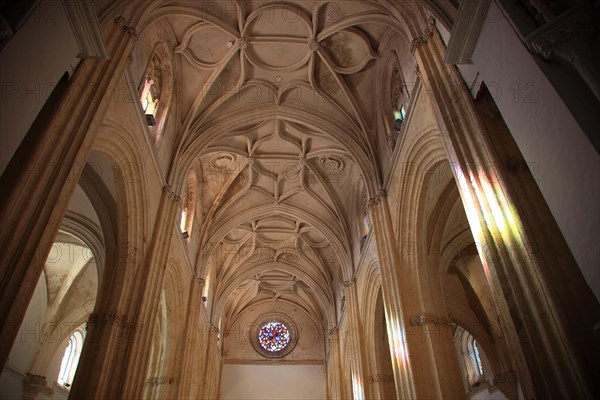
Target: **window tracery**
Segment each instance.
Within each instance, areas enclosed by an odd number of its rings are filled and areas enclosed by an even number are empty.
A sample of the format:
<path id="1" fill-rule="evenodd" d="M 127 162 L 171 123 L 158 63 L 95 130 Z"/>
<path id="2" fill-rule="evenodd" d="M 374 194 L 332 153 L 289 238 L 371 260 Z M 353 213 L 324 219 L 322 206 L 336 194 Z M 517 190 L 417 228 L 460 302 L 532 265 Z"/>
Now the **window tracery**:
<path id="1" fill-rule="evenodd" d="M 295 324 L 283 315 L 275 314 L 262 317 L 254 325 L 255 328 L 251 330 L 251 342 L 255 350 L 260 354 L 268 358 L 277 358 L 282 357 L 290 353 L 297 342 L 298 336 L 297 330 Z"/>
<path id="2" fill-rule="evenodd" d="M 278 321 L 271 321 L 262 326 L 258 334 L 258 338 L 259 342 L 264 349 L 270 352 L 277 352 L 283 350 L 289 344 L 290 338 L 290 332 L 286 325 Z"/>

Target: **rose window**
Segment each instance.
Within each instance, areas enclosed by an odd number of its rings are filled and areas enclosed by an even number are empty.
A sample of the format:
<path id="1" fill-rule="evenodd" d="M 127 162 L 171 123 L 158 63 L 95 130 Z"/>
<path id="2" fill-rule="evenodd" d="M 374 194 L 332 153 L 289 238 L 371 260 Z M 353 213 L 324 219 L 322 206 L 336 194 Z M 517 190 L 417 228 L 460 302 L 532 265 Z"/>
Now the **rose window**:
<path id="1" fill-rule="evenodd" d="M 260 329 L 258 335 L 259 344 L 267 351 L 272 353 L 281 351 L 287 347 L 290 341 L 290 331 L 286 325 L 277 321 L 273 321 L 264 324 Z"/>

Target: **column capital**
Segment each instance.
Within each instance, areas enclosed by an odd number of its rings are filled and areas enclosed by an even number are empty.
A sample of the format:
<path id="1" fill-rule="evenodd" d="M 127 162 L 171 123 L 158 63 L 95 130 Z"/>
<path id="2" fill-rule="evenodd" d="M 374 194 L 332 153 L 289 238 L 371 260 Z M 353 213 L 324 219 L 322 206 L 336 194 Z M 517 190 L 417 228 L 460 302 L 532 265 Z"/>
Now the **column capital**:
<path id="1" fill-rule="evenodd" d="M 440 325 L 450 325 L 450 320 L 445 317 L 440 317 L 433 314 L 427 313 L 422 313 L 417 315 L 412 316 L 409 320 L 411 326 L 422 326 L 427 324 Z"/>
<path id="2" fill-rule="evenodd" d="M 204 286 L 205 284 L 205 279 L 198 274 L 194 274 L 193 278 L 196 283 L 201 286 Z"/>
<path id="3" fill-rule="evenodd" d="M 350 287 L 356 282 L 356 278 L 354 276 L 343 282 L 344 287 Z"/>
<path id="4" fill-rule="evenodd" d="M 54 395 L 54 390 L 48 386 L 46 377 L 27 373 L 23 382 L 23 398 L 27 400 L 31 399 L 35 399 L 39 394 L 43 394 L 47 396 L 51 396 Z"/>
<path id="5" fill-rule="evenodd" d="M 511 371 L 496 375 L 495 375 L 493 379 L 493 385 L 503 394 L 509 399 L 517 399 L 518 397 L 517 375 L 515 371 Z"/>
<path id="6" fill-rule="evenodd" d="M 108 327 L 108 329 L 115 329 L 114 334 L 118 336 L 120 340 L 119 345 L 122 346 L 128 343 L 135 341 L 143 331 L 141 324 L 131 322 L 129 318 L 125 314 L 109 313 L 92 313 L 89 317 L 86 326 L 86 330 L 91 326 L 102 328 Z"/>
<path id="7" fill-rule="evenodd" d="M 381 188 L 375 195 L 375 196 L 369 199 L 368 204 L 370 206 L 380 203 L 387 195 L 386 190 L 383 188 Z"/>
<path id="8" fill-rule="evenodd" d="M 115 16 L 114 21 L 116 23 L 120 26 L 122 30 L 132 37 L 132 38 L 135 42 L 139 37 L 135 28 L 131 25 L 129 23 L 123 16 L 119 15 L 120 16 Z"/>
<path id="9" fill-rule="evenodd" d="M 591 37 L 596 30 L 592 16 L 593 14 L 587 6 L 576 6 L 563 13 L 542 26 L 530 34 L 526 39 L 526 43 L 530 50 L 548 60 L 556 56 L 572 62 L 568 55 L 571 50 L 569 44 L 578 37 Z"/>
<path id="10" fill-rule="evenodd" d="M 173 384 L 175 382 L 175 378 L 171 377 L 161 376 L 163 377 L 152 377 L 147 379 L 146 381 L 146 385 L 155 387 L 166 384 L 169 385 Z"/>
<path id="11" fill-rule="evenodd" d="M 391 374 L 373 374 L 368 376 L 368 383 L 371 384 L 381 382 L 394 382 L 394 376 Z"/>
<path id="12" fill-rule="evenodd" d="M 429 25 L 424 31 L 423 35 L 412 40 L 410 49 L 410 53 L 414 55 L 417 48 L 425 44 L 433 35 L 436 29 L 435 26 L 435 18 L 430 17 L 429 21 Z"/>
<path id="13" fill-rule="evenodd" d="M 127 316 L 125 314 L 109 313 L 92 313 L 89 317 L 87 323 L 88 326 L 101 325 L 105 324 L 110 323 L 123 326 L 129 324 Z"/>
<path id="14" fill-rule="evenodd" d="M 177 203 L 181 201 L 181 197 L 176 194 L 173 190 L 171 186 L 167 184 L 166 183 L 163 187 L 163 192 L 168 193 L 170 197 L 170 199 Z"/>

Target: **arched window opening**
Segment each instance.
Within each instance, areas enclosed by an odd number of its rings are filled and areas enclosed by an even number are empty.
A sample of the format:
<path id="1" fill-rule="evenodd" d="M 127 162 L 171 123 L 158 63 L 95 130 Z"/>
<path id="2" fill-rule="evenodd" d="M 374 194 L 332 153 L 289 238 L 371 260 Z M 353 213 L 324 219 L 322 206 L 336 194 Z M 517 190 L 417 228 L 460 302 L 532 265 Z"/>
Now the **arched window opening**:
<path id="1" fill-rule="evenodd" d="M 159 140 L 164 129 L 167 114 L 170 107 L 173 90 L 173 77 L 169 47 L 163 42 L 159 42 L 156 46 L 149 60 L 146 68 L 143 74 L 143 78 L 139 88 L 140 92 L 140 101 L 147 122 L 155 141 Z"/>
<path id="2" fill-rule="evenodd" d="M 483 370 L 481 360 L 479 353 L 477 342 L 473 339 L 473 352 L 475 359 L 478 372 L 480 376 L 483 376 Z"/>
<path id="3" fill-rule="evenodd" d="M 457 326 L 455 337 L 459 354 L 463 367 L 464 375 L 466 379 L 468 387 L 472 389 L 480 386 L 485 380 L 484 371 L 480 354 L 480 350 L 476 341 L 472 335 L 461 327 Z"/>
<path id="4" fill-rule="evenodd" d="M 71 386 L 73 381 L 81 353 L 85 336 L 82 328 L 78 328 L 69 339 L 69 341 L 65 350 L 61 364 L 60 370 L 57 381 L 61 385 L 67 388 Z"/>
<path id="5" fill-rule="evenodd" d="M 156 119 L 155 119 L 159 101 L 160 86 L 155 81 L 152 77 L 148 77 L 145 82 L 141 97 L 142 106 L 145 114 L 148 126 L 152 126 L 156 125 Z"/>
<path id="6" fill-rule="evenodd" d="M 406 106 L 404 102 L 399 106 L 399 109 L 394 111 L 394 115 L 395 121 L 394 129 L 397 131 L 400 131 L 406 116 Z"/>
<path id="7" fill-rule="evenodd" d="M 297 329 L 295 324 L 289 319 L 282 315 L 276 314 L 265 316 L 258 319 L 251 330 L 251 344 L 258 353 L 267 358 L 280 358 L 285 356 L 293 350 L 297 342 Z"/>
<path id="8" fill-rule="evenodd" d="M 395 65 L 392 75 L 392 103 L 395 123 L 394 124 L 394 130 L 398 133 L 401 129 L 404 121 L 406 117 L 408 101 L 408 97 L 405 90 L 403 77 L 399 67 Z"/>
<path id="9" fill-rule="evenodd" d="M 400 66 L 395 60 L 391 65 L 389 75 L 389 85 L 390 105 L 386 107 L 386 118 L 388 142 L 391 149 L 394 149 L 399 136 L 407 116 L 409 98 L 407 89 Z"/>
<path id="10" fill-rule="evenodd" d="M 185 190 L 182 200 L 182 205 L 180 219 L 180 229 L 185 240 L 190 237 L 193 226 L 195 215 L 197 199 L 197 181 L 196 172 L 192 169 L 188 174 Z"/>

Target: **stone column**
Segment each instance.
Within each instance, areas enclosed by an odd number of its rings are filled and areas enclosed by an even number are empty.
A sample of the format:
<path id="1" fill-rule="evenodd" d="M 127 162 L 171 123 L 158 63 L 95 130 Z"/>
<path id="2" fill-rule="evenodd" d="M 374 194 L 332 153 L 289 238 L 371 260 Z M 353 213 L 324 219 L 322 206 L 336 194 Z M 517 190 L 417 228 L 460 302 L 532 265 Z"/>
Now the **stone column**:
<path id="1" fill-rule="evenodd" d="M 339 332 L 337 326 L 328 332 L 329 350 L 327 361 L 329 395 L 331 399 L 343 399 L 343 390 L 341 368 L 341 359 L 339 337 Z"/>
<path id="2" fill-rule="evenodd" d="M 138 328 L 138 333 L 128 352 L 126 374 L 122 394 L 122 398 L 140 398 L 143 394 L 144 386 L 150 359 L 150 352 L 156 319 L 160 304 L 161 293 L 163 288 L 164 274 L 170 249 L 171 240 L 174 235 L 174 221 L 176 220 L 180 198 L 172 190 L 170 186 L 164 185 L 161 200 L 155 223 L 151 245 L 148 251 L 144 267 L 138 269 L 136 278 L 133 287 L 128 288 L 133 294 L 128 302 L 130 315 L 134 315 L 134 323 Z"/>
<path id="3" fill-rule="evenodd" d="M 112 89 L 117 87 L 127 63 L 135 31 L 120 18 L 114 21 L 105 19 L 100 26 L 110 55 L 108 60 L 86 58 L 81 61 L 71 79 L 60 83 L 38 116 L 0 179 L 0 220 L 2 224 L 0 231 L 0 367 L 4 366 L 22 321 L 72 194 L 78 182 L 96 134 L 111 100 Z"/>
<path id="4" fill-rule="evenodd" d="M 179 199 L 168 186 L 164 186 L 150 245 L 148 251 L 138 259 L 129 260 L 127 247 L 121 248 L 118 254 L 118 268 L 127 268 L 131 271 L 129 277 L 122 284 L 112 286 L 97 299 L 96 309 L 88 321 L 88 333 L 71 392 L 73 398 L 141 398 L 143 394 L 156 318 L 159 307 L 165 269 L 177 212 L 177 203 Z"/>
<path id="5" fill-rule="evenodd" d="M 202 333 L 205 321 L 202 318 L 201 310 L 203 310 L 202 295 L 205 280 L 197 275 L 193 280 L 190 290 L 189 302 L 188 309 L 195 310 L 199 312 L 188 313 L 186 323 L 184 343 L 182 347 L 180 370 L 180 375 L 179 398 L 197 398 L 202 386 L 203 376 L 203 366 L 206 355 L 206 344 Z"/>
<path id="6" fill-rule="evenodd" d="M 362 325 L 355 278 L 352 277 L 344 281 L 344 292 L 348 321 L 348 332 L 350 343 L 350 347 L 352 350 L 352 360 L 353 366 L 352 371 L 353 379 L 360 379 L 359 385 L 362 389 L 362 394 L 355 393 L 359 399 L 370 397 L 368 392 L 366 368 L 367 364 L 365 353 L 366 350 L 363 338 L 364 334 L 362 330 Z"/>
<path id="7" fill-rule="evenodd" d="M 465 209 L 495 301 L 503 329 L 511 349 L 513 364 L 525 398 L 600 398 L 599 373 L 596 367 L 600 354 L 600 346 L 593 328 L 600 318 L 600 307 L 584 278 L 533 179 L 528 182 L 516 182 L 510 156 L 518 151 L 507 140 L 493 141 L 489 134 L 502 123 L 485 125 L 457 69 L 443 62 L 445 48 L 438 32 L 431 29 L 413 43 L 414 53 L 422 74 L 424 84 L 430 94 L 443 139 Z"/>
<path id="8" fill-rule="evenodd" d="M 382 261 L 389 249 L 396 249 L 397 245 L 392 235 L 386 235 L 386 226 L 392 226 L 386 195 L 383 191 L 372 202 L 371 210 L 374 216 L 373 222 L 379 252 L 384 253 L 380 258 L 380 268 L 382 272 L 382 290 L 386 307 L 386 314 L 394 311 L 404 317 L 398 321 L 389 321 L 388 331 L 399 329 L 399 332 L 389 332 L 390 341 L 402 340 L 402 354 L 395 353 L 392 346 L 392 356 L 395 374 L 404 372 L 395 370 L 404 365 L 403 371 L 409 368 L 406 364 L 410 363 L 410 384 L 415 394 L 406 394 L 411 397 L 433 399 L 449 398 L 456 399 L 464 398 L 465 394 L 460 373 L 452 332 L 443 302 L 438 276 L 428 277 L 429 265 L 415 265 L 415 258 L 408 255 L 400 259 L 396 255 L 390 260 Z M 407 389 L 397 383 L 397 388 L 400 398 Z M 390 301 L 386 296 L 386 290 L 395 294 Z M 399 333 L 404 337 L 398 339 Z M 399 286 L 391 287 L 392 283 Z"/>
<path id="9" fill-rule="evenodd" d="M 83 349 L 70 393 L 71 398 L 83 399 L 92 398 L 118 398 L 121 387 L 127 351 L 131 343 L 135 341 L 139 330 L 129 315 L 102 311 L 96 311 L 91 314 L 86 325 L 87 333 Z"/>
<path id="10" fill-rule="evenodd" d="M 385 306 L 385 314 L 391 355 L 394 373 L 394 379 L 398 397 L 404 399 L 412 399 L 416 397 L 408 351 L 406 344 L 406 334 L 403 323 L 404 317 L 404 312 L 402 308 L 403 299 L 401 291 L 401 282 L 400 273 L 397 263 L 397 246 L 392 227 L 392 222 L 385 192 L 381 191 L 369 201 L 370 214 L 375 237 L 381 274 L 382 286 L 382 293 Z"/>
<path id="11" fill-rule="evenodd" d="M 209 325 L 207 331 L 205 338 L 207 342 L 206 353 L 206 363 L 204 377 L 204 383 L 203 387 L 204 391 L 204 396 L 201 398 L 208 399 L 213 399 L 218 398 L 218 395 L 220 383 L 221 359 L 219 352 L 220 350 L 218 340 L 219 342 L 219 328 L 213 325 Z"/>
<path id="12" fill-rule="evenodd" d="M 393 398 L 392 394 L 393 392 L 395 396 L 395 390 L 391 387 L 385 387 L 388 385 L 394 385 L 394 376 L 392 375 L 380 373 L 376 373 L 374 374 L 370 374 L 368 380 L 368 384 L 373 386 L 375 388 L 374 393 L 377 395 L 372 398 L 382 399 L 380 400 L 386 399 L 385 400 Z M 388 395 L 386 394 L 391 393 Z"/>

